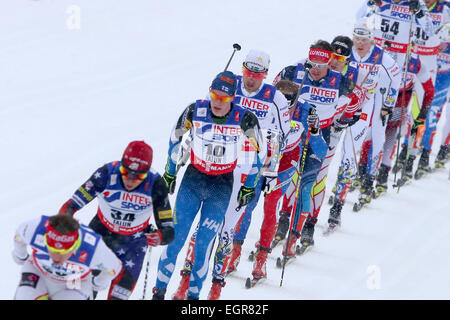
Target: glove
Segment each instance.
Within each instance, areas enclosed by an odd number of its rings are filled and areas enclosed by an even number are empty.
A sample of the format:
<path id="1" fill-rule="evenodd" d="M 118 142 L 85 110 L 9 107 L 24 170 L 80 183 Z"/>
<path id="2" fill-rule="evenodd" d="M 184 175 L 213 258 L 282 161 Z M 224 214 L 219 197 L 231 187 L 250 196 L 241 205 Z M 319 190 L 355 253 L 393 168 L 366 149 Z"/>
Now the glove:
<path id="1" fill-rule="evenodd" d="M 427 114 L 429 108 L 428 107 L 424 105 L 422 107 L 420 112 L 416 119 L 414 119 L 413 125 L 411 130 L 411 134 L 415 134 L 417 131 L 419 126 L 421 126 L 425 124 L 425 122 Z"/>
<path id="2" fill-rule="evenodd" d="M 161 244 L 162 240 L 162 235 L 161 231 L 158 230 L 150 233 L 146 233 L 144 234 L 146 238 L 148 246 L 155 247 Z"/>
<path id="3" fill-rule="evenodd" d="M 247 186 L 242 186 L 239 191 L 238 196 L 238 202 L 240 207 L 245 206 L 251 202 L 255 197 L 255 188 L 245 187 Z"/>
<path id="4" fill-rule="evenodd" d="M 410 12 L 411 10 L 413 14 L 416 14 L 416 17 L 419 18 L 423 17 L 424 15 L 422 11 L 421 10 L 420 4 L 419 0 L 409 0 L 409 6 Z"/>
<path id="5" fill-rule="evenodd" d="M 381 6 L 382 2 L 378 0 L 369 0 L 369 4 L 373 6 L 374 5 L 379 6 L 377 7 Z"/>
<path id="6" fill-rule="evenodd" d="M 92 284 L 93 290 L 97 292 L 100 291 L 108 289 L 110 284 L 111 284 L 111 278 L 108 276 L 103 276 L 104 273 L 100 271 L 99 275 L 95 276 L 92 277 Z"/>
<path id="7" fill-rule="evenodd" d="M 265 172 L 264 175 L 264 180 L 262 186 L 262 191 L 266 193 L 267 194 L 271 192 L 277 184 L 278 180 L 278 177 L 276 172 Z"/>
<path id="8" fill-rule="evenodd" d="M 168 189 L 169 194 L 173 194 L 175 190 L 176 184 L 176 175 L 168 174 L 170 173 L 165 172 L 162 177 Z"/>
<path id="9" fill-rule="evenodd" d="M 307 118 L 307 123 L 309 128 L 311 128 L 311 130 L 316 131 L 320 128 L 320 123 L 318 115 L 315 113 L 313 114 L 309 114 Z"/>
<path id="10" fill-rule="evenodd" d="M 388 106 L 384 105 L 383 106 L 381 110 L 383 112 L 380 115 L 382 122 L 383 126 L 385 126 L 385 124 L 390 118 L 392 114 L 392 108 Z"/>
<path id="11" fill-rule="evenodd" d="M 23 258 L 18 257 L 14 252 L 12 253 L 13 259 L 18 265 L 24 265 L 27 260 L 28 260 L 29 256 L 29 254 L 28 254 Z"/>
<path id="12" fill-rule="evenodd" d="M 335 132 L 339 132 L 344 129 L 348 126 L 348 122 L 344 121 L 339 118 L 340 119 L 336 119 L 333 123 L 333 127 Z"/>

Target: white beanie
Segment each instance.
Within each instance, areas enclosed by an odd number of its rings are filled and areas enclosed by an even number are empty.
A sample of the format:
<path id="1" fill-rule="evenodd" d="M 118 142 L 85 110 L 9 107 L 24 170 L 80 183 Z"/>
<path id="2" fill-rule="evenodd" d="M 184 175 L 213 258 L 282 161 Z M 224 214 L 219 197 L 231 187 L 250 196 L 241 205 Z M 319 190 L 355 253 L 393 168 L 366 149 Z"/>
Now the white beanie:
<path id="1" fill-rule="evenodd" d="M 269 68 L 270 62 L 270 58 L 268 54 L 262 51 L 254 49 L 250 50 L 245 59 L 243 64 L 249 71 L 254 72 L 260 73 L 261 72 L 267 72 Z"/>

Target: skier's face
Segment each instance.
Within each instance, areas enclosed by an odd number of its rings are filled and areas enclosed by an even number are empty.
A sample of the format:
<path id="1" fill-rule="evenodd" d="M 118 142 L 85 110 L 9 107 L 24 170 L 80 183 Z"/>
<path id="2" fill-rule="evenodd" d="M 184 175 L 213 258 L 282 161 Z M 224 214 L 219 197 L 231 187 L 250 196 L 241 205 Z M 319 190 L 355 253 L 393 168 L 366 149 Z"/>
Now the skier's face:
<path id="1" fill-rule="evenodd" d="M 231 108 L 231 102 L 233 101 L 234 97 L 235 96 L 230 96 L 223 92 L 217 90 L 213 90 L 210 92 L 211 98 L 210 102 L 211 106 L 211 110 L 213 114 L 214 115 L 218 117 L 222 117 L 226 115 L 230 110 Z"/>
<path id="2" fill-rule="evenodd" d="M 309 73 L 312 79 L 315 81 L 319 80 L 325 77 L 328 73 L 328 71 L 330 68 L 329 64 L 323 64 L 319 62 L 316 62 L 312 60 L 309 62 L 313 65 L 312 66 L 309 72 Z"/>
<path id="3" fill-rule="evenodd" d="M 268 73 L 255 73 L 248 70 L 244 67 L 243 68 L 243 75 L 242 79 L 243 79 L 244 88 L 249 92 L 256 92 L 261 86 L 261 85 L 267 74 Z"/>
<path id="4" fill-rule="evenodd" d="M 123 184 L 126 190 L 129 191 L 134 189 L 138 187 L 142 181 L 142 180 L 131 178 L 126 177 L 122 175 L 122 178 Z"/>
<path id="5" fill-rule="evenodd" d="M 331 59 L 330 64 L 331 69 L 337 72 L 339 72 L 341 73 L 344 69 L 348 62 L 347 57 L 337 54 L 333 54 Z"/>
<path id="6" fill-rule="evenodd" d="M 355 36 L 354 35 L 353 40 L 354 47 L 360 57 L 364 57 L 368 52 L 372 46 L 373 45 L 373 41 L 370 38 L 364 37 Z"/>

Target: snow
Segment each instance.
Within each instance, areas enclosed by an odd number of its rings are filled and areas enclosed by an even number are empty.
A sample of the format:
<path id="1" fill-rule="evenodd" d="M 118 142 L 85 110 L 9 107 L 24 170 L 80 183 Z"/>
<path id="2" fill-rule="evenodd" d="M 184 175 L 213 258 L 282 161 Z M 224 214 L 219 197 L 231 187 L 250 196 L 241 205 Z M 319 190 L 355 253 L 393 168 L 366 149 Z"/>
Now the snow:
<path id="1" fill-rule="evenodd" d="M 224 68 L 232 51 L 232 43 L 239 43 L 243 49 L 235 55 L 229 69 L 237 73 L 248 50 L 256 47 L 272 55 L 268 82 L 285 66 L 305 57 L 309 45 L 320 38 L 331 41 L 338 34 L 349 35 L 361 0 L 334 1 L 326 0 L 321 2 L 286 0 L 281 3 L 270 0 L 189 1 L 49 0 L 16 0 L 0 3 L 0 168 L 2 182 L 0 186 L 0 223 L 5 230 L 0 235 L 0 258 L 3 262 L 0 299 L 12 299 L 19 279 L 20 266 L 15 265 L 10 255 L 15 228 L 22 222 L 43 214 L 55 214 L 60 207 L 96 168 L 107 162 L 119 159 L 126 145 L 132 140 L 145 139 L 155 149 L 154 168 L 162 173 L 167 155 L 169 133 L 181 111 L 191 102 L 204 96 L 213 77 Z M 275 268 L 275 260 L 281 253 L 281 247 L 276 248 L 268 260 L 268 278 L 265 283 L 248 291 L 243 286 L 253 267 L 246 257 L 257 240 L 262 216 L 262 200 L 255 211 L 238 271 L 228 278 L 221 298 L 242 300 L 287 299 L 449 299 L 450 225 L 448 218 L 450 209 L 448 164 L 446 169 L 402 188 L 398 194 L 393 190 L 358 213 L 351 212 L 357 194 L 351 193 L 344 208 L 342 229 L 329 237 L 323 237 L 321 233 L 328 217 L 329 205 L 325 203 L 320 214 L 313 250 L 286 267 L 283 288 L 279 287 L 281 271 Z M 156 267 L 161 247 L 152 251 L 148 293 L 155 283 Z M 97 211 L 95 201 L 75 215 L 86 225 Z M 178 271 L 186 254 L 182 251 L 166 297 L 175 291 L 180 278 Z M 332 164 L 327 185 L 329 191 L 335 182 L 339 153 Z M 131 298 L 139 299 L 142 293 L 143 281 L 142 276 Z M 435 158 L 440 140 L 441 120 L 431 159 Z M 208 276 L 200 297 L 206 299 L 211 281 Z"/>

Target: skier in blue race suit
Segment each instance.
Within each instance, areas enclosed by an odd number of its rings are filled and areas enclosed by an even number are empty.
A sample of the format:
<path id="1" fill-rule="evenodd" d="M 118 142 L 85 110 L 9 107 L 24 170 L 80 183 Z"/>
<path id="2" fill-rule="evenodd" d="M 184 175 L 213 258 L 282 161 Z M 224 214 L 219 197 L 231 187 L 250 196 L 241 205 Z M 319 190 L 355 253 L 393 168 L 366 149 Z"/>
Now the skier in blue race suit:
<path id="1" fill-rule="evenodd" d="M 175 191 L 177 164 L 171 155 L 176 154 L 185 133 L 190 132 L 192 138 L 190 156 L 191 163 L 187 167 L 177 194 L 174 217 L 176 238 L 162 253 L 159 261 L 157 281 L 153 293 L 153 300 L 164 299 L 168 283 L 174 271 L 178 255 L 185 243 L 193 222 L 201 207 L 200 219 L 194 250 L 194 260 L 186 299 L 198 299 L 204 281 L 208 271 L 209 260 L 214 244 L 214 240 L 225 215 L 232 191 L 233 181 L 233 172 L 239 159 L 237 151 L 247 138 L 259 152 L 263 144 L 257 117 L 252 112 L 236 105 L 233 102 L 237 87 L 237 78 L 232 72 L 226 71 L 217 75 L 210 86 L 210 100 L 198 100 L 187 107 L 179 118 L 170 138 L 169 155 L 166 167 L 166 171 L 163 176 L 171 194 Z M 255 186 L 258 173 L 262 165 L 263 158 L 260 154 L 255 153 L 254 162 L 258 168 L 257 172 L 247 176 L 238 194 L 239 205 L 246 206 L 255 196 Z"/>

